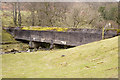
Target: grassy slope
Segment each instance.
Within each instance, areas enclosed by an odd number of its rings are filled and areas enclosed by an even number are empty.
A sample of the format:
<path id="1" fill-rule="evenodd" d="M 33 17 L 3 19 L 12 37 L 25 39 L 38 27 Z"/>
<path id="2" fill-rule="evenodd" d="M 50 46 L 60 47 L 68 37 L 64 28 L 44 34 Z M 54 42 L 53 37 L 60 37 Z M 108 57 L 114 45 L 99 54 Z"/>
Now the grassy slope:
<path id="1" fill-rule="evenodd" d="M 10 54 L 6 54 L 2 56 L 3 66 L 2 65 L 3 71 L 3 77 L 8 78 L 8 77 L 15 78 L 20 78 L 18 77 L 25 78 L 31 78 L 35 77 L 40 78 L 40 77 L 44 78 L 51 77 L 66 77 L 73 78 L 77 77 L 82 78 L 103 78 L 114 77 L 118 77 L 118 37 L 114 37 L 114 38 L 104 40 L 91 43 L 73 48 L 64 50 L 43 51 L 40 51 L 32 53 L 24 53 Z M 61 57 L 61 55 L 65 55 L 65 57 Z"/>
<path id="2" fill-rule="evenodd" d="M 2 45 L 2 51 L 5 52 L 13 50 L 11 49 L 20 50 L 24 50 L 29 46 L 26 44 L 20 42 L 18 43 L 15 42 L 19 42 L 15 40 L 12 36 L 13 35 L 11 35 L 4 30 L 2 30 L 2 42 L 5 43 L 17 43 L 15 44 L 8 44 Z"/>
<path id="3" fill-rule="evenodd" d="M 16 42 L 16 40 L 11 36 L 13 35 L 11 35 L 4 30 L 2 30 L 2 42 L 6 43 L 7 42 Z"/>

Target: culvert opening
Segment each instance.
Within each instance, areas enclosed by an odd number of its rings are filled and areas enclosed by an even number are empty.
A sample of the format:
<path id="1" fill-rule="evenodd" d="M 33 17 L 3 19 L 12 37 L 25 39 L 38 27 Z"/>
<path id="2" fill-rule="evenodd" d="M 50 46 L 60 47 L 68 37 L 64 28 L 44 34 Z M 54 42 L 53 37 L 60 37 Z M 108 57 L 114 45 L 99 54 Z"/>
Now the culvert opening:
<path id="1" fill-rule="evenodd" d="M 61 49 L 66 49 L 76 47 L 74 46 L 66 45 L 58 44 L 54 44 L 43 42 L 38 42 L 34 41 L 36 42 L 32 41 L 36 46 L 32 47 L 30 47 L 30 41 L 20 39 L 16 39 L 16 40 L 29 45 L 28 49 L 31 49 L 31 51 L 43 50 L 48 50 Z M 33 49 L 34 49 L 35 50 L 33 50 Z"/>
<path id="2" fill-rule="evenodd" d="M 23 43 L 29 44 L 29 41 L 20 39 L 14 39 L 16 40 Z"/>
<path id="3" fill-rule="evenodd" d="M 58 44 L 54 44 L 56 49 L 66 49 L 71 48 L 76 46 L 64 45 Z"/>
<path id="4" fill-rule="evenodd" d="M 63 45 L 59 44 L 52 44 L 44 42 L 37 42 L 38 45 L 39 43 L 39 47 L 36 48 L 39 49 L 43 49 L 47 50 L 58 49 L 66 49 L 71 48 L 76 46 Z"/>

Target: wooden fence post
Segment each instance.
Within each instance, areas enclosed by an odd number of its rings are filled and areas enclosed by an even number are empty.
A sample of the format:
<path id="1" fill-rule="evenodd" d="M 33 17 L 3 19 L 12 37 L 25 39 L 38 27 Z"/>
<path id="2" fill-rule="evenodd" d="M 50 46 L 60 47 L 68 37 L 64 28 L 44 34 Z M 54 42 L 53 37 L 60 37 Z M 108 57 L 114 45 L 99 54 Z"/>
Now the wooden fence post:
<path id="1" fill-rule="evenodd" d="M 104 39 L 104 35 L 105 27 L 103 27 L 102 30 L 102 41 Z"/>

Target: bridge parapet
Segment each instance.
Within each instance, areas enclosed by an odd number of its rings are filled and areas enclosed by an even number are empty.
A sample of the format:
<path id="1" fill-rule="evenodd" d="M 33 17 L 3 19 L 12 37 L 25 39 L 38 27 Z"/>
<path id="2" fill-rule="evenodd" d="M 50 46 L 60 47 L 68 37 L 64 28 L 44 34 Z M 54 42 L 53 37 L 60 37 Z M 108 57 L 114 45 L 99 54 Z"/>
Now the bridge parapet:
<path id="1" fill-rule="evenodd" d="M 24 40 L 35 42 L 42 42 L 51 43 L 51 41 L 55 44 L 59 44 L 73 46 L 77 46 L 88 43 L 101 40 L 102 38 L 102 30 L 92 29 L 82 29 L 75 31 L 62 32 L 52 31 L 43 31 L 27 30 L 22 30 L 19 28 L 10 28 L 6 29 L 6 30 L 13 35 L 15 39 L 19 39 Z M 109 38 L 114 36 L 118 34 L 114 31 L 106 31 L 105 36 L 103 37 L 108 38 Z"/>
<path id="2" fill-rule="evenodd" d="M 40 31 L 28 30 L 14 29 L 10 29 L 11 33 L 14 34 L 15 39 L 20 39 L 29 41 L 42 42 L 51 43 L 51 39 L 52 40 L 54 44 L 60 44 L 64 45 L 77 46 L 83 44 L 89 43 L 90 42 L 97 41 L 102 39 L 102 30 L 91 30 L 85 29 L 78 31 L 61 32 L 53 31 Z M 116 32 L 111 31 L 107 31 L 105 34 L 105 38 L 109 38 L 114 36 L 115 34 L 116 36 Z"/>

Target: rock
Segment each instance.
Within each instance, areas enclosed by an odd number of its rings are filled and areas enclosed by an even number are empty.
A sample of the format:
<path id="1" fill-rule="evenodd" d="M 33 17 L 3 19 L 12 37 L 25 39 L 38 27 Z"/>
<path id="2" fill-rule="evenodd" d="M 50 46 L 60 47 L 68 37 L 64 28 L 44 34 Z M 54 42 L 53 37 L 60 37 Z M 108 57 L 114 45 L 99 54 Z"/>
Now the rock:
<path id="1" fill-rule="evenodd" d="M 60 56 L 63 57 L 65 57 L 65 55 Z"/>
<path id="2" fill-rule="evenodd" d="M 101 64 L 105 62 L 102 61 L 101 62 L 97 62 L 97 64 Z"/>
<path id="3" fill-rule="evenodd" d="M 18 52 L 18 50 L 12 49 L 11 52 Z"/>
<path id="4" fill-rule="evenodd" d="M 28 49 L 27 53 L 28 52 L 33 52 L 35 50 L 31 49 Z"/>
<path id="5" fill-rule="evenodd" d="M 30 52 L 30 48 L 29 50 L 26 51 L 29 52 Z"/>
<path id="6" fill-rule="evenodd" d="M 89 66 L 85 66 L 87 68 L 91 68 Z"/>
<path id="7" fill-rule="evenodd" d="M 62 66 L 67 66 L 68 63 L 66 62 L 61 63 Z"/>
<path id="8" fill-rule="evenodd" d="M 18 53 L 21 53 L 21 51 L 18 51 Z"/>

